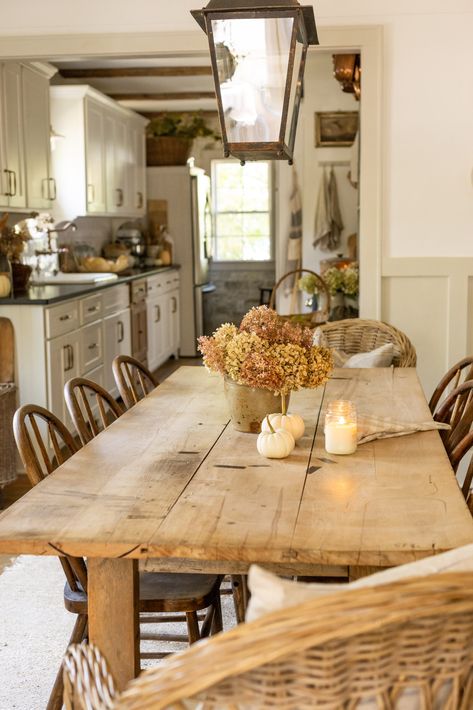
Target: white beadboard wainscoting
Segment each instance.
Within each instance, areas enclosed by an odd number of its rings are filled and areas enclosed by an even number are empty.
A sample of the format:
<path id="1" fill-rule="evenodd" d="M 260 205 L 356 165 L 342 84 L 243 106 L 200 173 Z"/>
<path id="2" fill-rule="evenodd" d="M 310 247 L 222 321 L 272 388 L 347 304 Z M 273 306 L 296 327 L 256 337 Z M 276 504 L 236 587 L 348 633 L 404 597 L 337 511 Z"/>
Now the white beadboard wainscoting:
<path id="1" fill-rule="evenodd" d="M 444 372 L 465 355 L 473 353 L 473 257 L 385 257 L 382 262 L 381 318 L 404 331 L 412 341 L 417 351 L 419 376 L 428 399 Z"/>

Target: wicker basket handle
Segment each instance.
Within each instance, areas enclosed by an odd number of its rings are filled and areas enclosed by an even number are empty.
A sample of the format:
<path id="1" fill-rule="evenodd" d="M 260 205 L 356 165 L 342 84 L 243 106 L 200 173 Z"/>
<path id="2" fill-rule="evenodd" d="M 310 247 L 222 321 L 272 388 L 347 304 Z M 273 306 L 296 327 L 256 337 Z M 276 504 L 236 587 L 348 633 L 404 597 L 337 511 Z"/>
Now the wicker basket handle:
<path id="1" fill-rule="evenodd" d="M 268 308 L 275 309 L 276 295 L 278 289 L 287 278 L 297 274 L 301 275 L 303 273 L 311 274 L 315 279 L 319 289 L 325 293 L 326 299 L 326 305 L 324 309 L 327 320 L 330 313 L 331 297 L 329 289 L 323 278 L 315 272 L 311 270 L 302 268 L 289 271 L 281 277 L 273 288 Z"/>

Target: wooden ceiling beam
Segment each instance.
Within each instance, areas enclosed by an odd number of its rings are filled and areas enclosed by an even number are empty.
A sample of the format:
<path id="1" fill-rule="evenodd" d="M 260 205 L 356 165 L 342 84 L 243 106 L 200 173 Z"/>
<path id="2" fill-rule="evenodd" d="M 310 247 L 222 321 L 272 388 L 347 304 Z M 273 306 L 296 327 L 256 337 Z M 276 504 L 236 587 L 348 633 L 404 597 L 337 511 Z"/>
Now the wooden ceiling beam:
<path id="1" fill-rule="evenodd" d="M 189 100 L 212 99 L 216 99 L 215 92 L 179 92 L 175 93 L 130 93 L 108 94 L 108 96 L 116 101 L 170 101 Z"/>
<path id="2" fill-rule="evenodd" d="M 134 67 L 112 68 L 69 69 L 61 69 L 60 73 L 63 78 L 85 79 L 102 78 L 150 77 L 175 77 L 198 76 L 211 76 L 212 71 L 210 66 L 181 66 L 167 67 Z"/>

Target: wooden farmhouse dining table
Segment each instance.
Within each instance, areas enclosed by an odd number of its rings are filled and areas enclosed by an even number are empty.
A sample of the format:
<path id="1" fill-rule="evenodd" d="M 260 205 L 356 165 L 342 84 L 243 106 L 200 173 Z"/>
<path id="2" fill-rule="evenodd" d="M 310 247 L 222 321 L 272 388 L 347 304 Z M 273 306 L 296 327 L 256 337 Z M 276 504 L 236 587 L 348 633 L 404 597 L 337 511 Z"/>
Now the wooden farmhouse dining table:
<path id="1" fill-rule="evenodd" d="M 303 416 L 307 431 L 287 460 L 266 460 L 256 451 L 256 435 L 236 432 L 229 421 L 221 378 L 209 375 L 203 367 L 182 367 L 168 379 L 0 516 L 0 552 L 88 557 L 89 638 L 103 651 L 120 688 L 139 671 L 138 562 L 151 559 L 153 571 L 246 573 L 251 562 L 284 574 L 323 575 L 347 573 L 356 578 L 374 567 L 394 566 L 473 542 L 473 519 L 464 501 L 437 430 L 366 443 L 351 456 L 332 456 L 324 451 L 323 420 L 327 401 L 338 399 L 353 399 L 359 412 L 391 417 L 401 421 L 424 421 L 431 417 L 415 369 L 338 369 L 324 388 L 294 392 L 289 407 Z"/>

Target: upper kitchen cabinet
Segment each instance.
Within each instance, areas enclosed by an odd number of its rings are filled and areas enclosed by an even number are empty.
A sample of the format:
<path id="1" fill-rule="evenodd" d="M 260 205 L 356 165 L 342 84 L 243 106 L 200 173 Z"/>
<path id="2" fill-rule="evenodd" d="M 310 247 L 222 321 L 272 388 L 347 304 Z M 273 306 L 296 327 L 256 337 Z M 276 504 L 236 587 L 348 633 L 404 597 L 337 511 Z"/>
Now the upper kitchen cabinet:
<path id="1" fill-rule="evenodd" d="M 64 136 L 57 144 L 52 154 L 53 169 L 57 182 L 57 202 L 55 206 L 55 215 L 58 220 L 83 215 L 121 215 L 130 217 L 141 216 L 145 214 L 145 127 L 148 120 L 124 107 L 87 85 L 59 86 L 50 87 L 52 124 L 56 132 Z"/>
<path id="2" fill-rule="evenodd" d="M 51 157 L 49 80 L 51 75 L 45 76 L 32 66 L 22 66 L 23 115 L 27 203 L 29 207 L 41 209 L 50 208 L 56 197 L 56 182 L 51 173 Z"/>
<path id="3" fill-rule="evenodd" d="M 2 62 L 0 66 L 0 208 L 6 208 L 10 210 L 41 209 L 50 208 L 56 191 L 50 169 L 50 126 L 49 103 L 49 80 L 56 70 L 48 65 L 40 63 L 25 64 L 12 62 Z"/>

